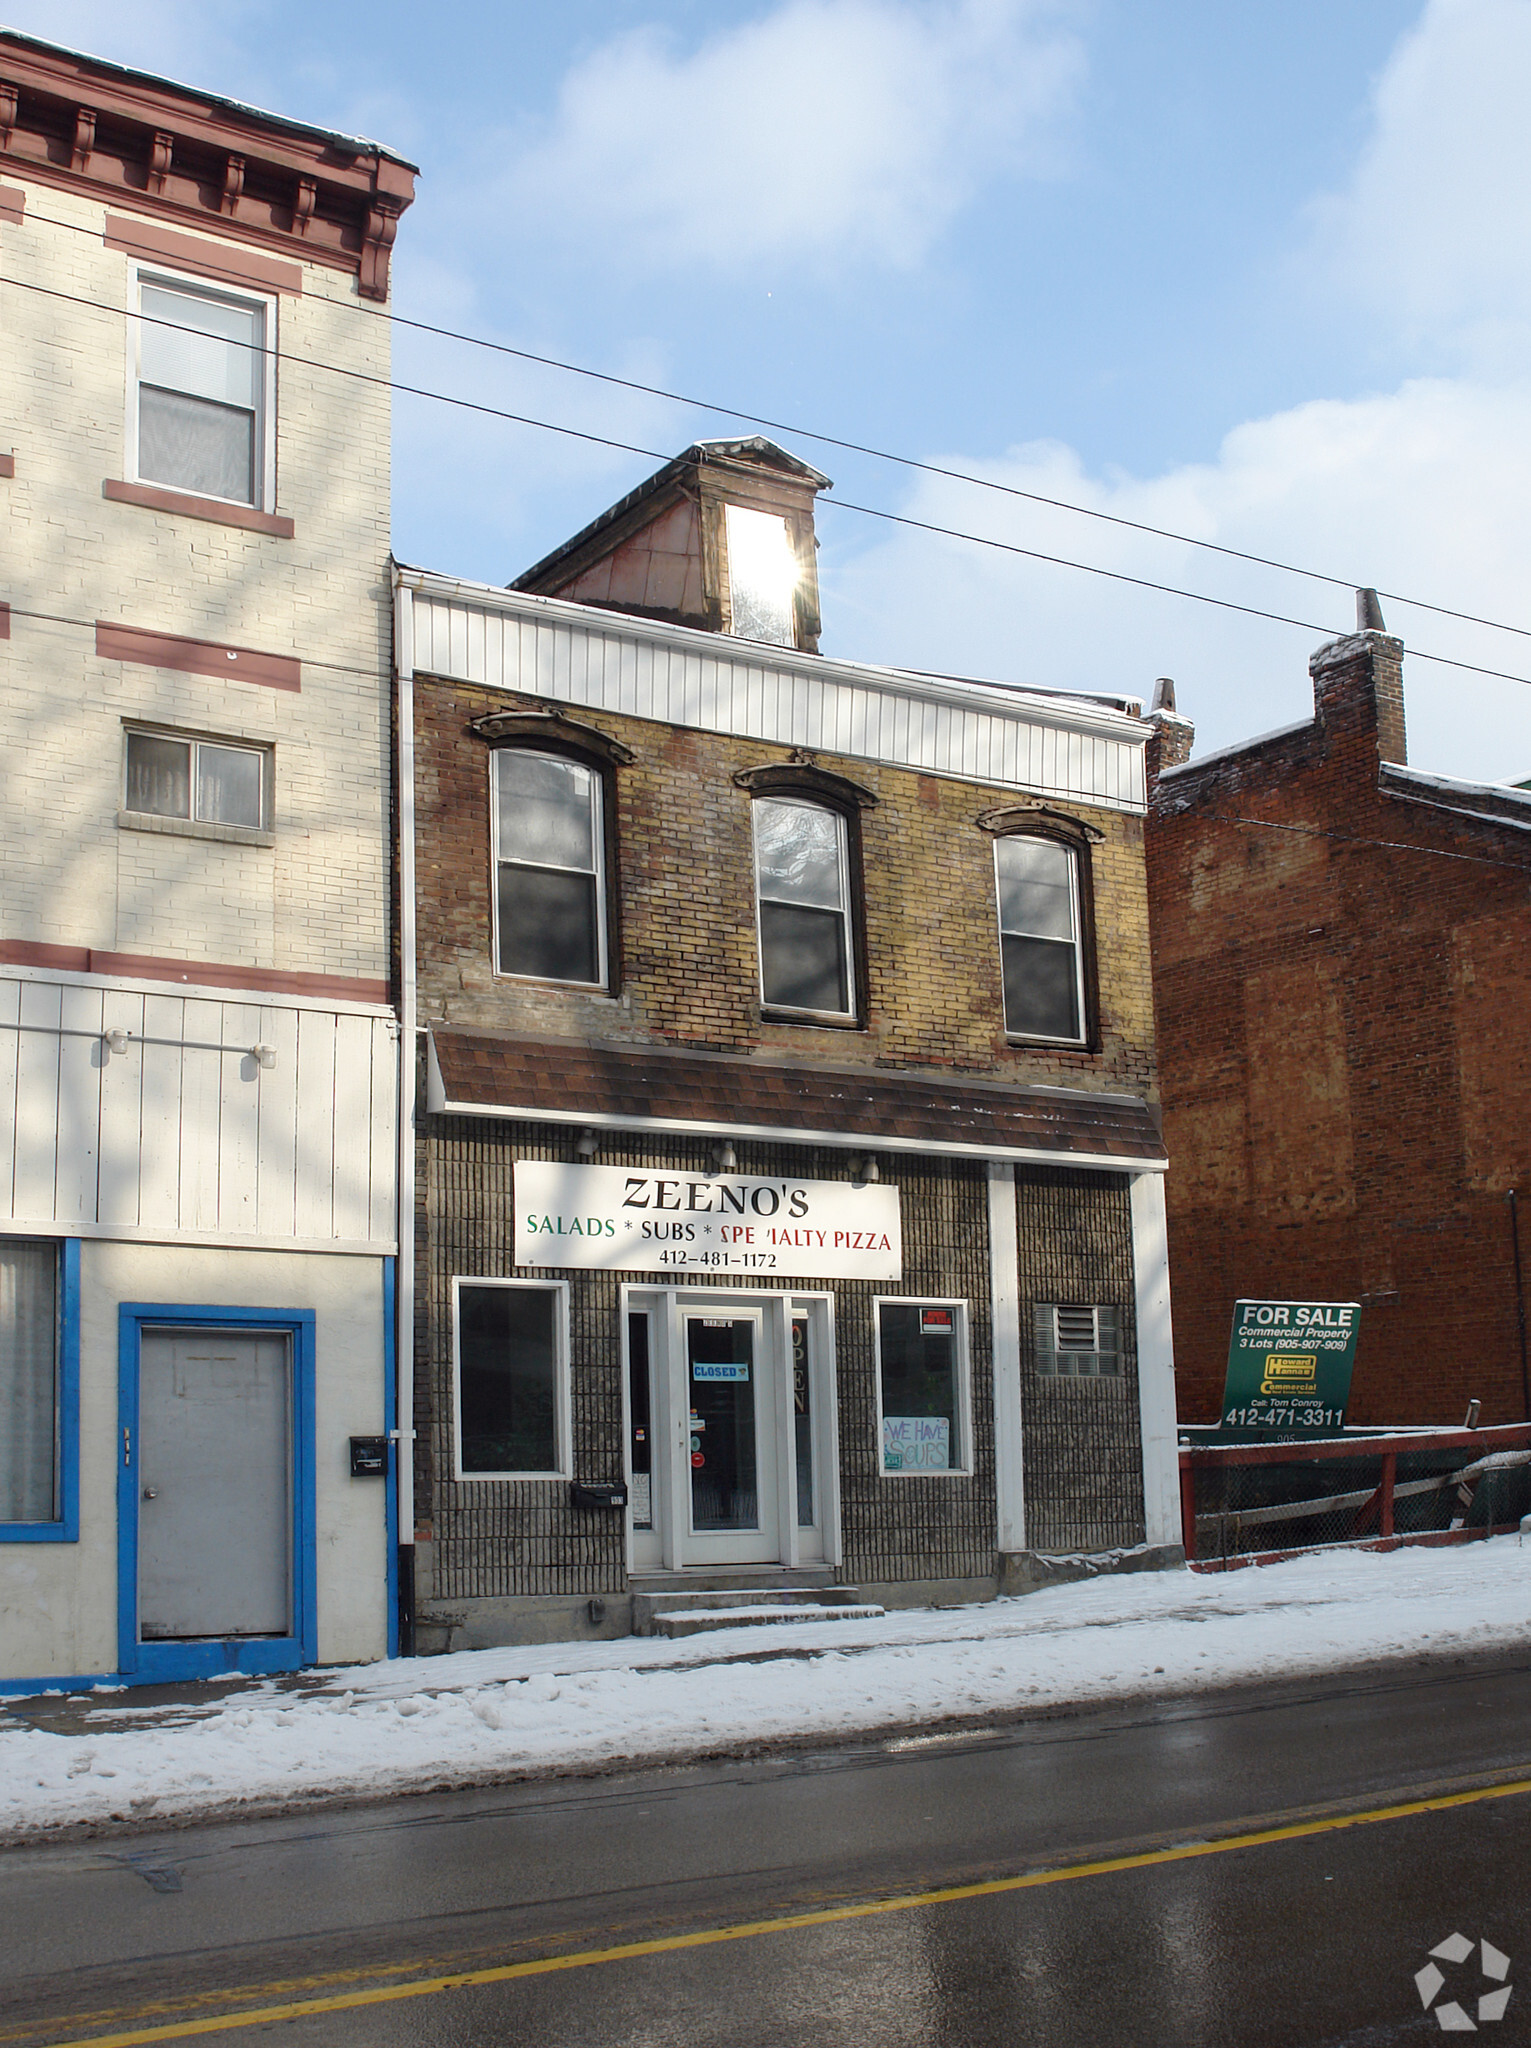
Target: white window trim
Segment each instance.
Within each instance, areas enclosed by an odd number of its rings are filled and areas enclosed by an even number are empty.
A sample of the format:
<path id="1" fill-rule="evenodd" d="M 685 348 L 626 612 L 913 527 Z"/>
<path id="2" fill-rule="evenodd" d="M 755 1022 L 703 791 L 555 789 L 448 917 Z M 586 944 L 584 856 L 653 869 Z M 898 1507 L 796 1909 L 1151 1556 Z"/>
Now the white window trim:
<path id="1" fill-rule="evenodd" d="M 751 842 L 760 1007 L 774 1019 L 832 1022 L 836 1024 L 859 1023 L 854 922 L 858 907 L 852 901 L 849 849 L 850 822 L 837 807 L 786 791 L 767 790 L 751 800 Z M 766 994 L 764 945 L 761 912 L 763 900 L 756 829 L 757 805 L 762 802 L 775 802 L 818 811 L 830 817 L 836 824 L 842 908 L 840 912 L 844 971 L 850 1007 L 837 1011 L 802 1008 L 774 1000 Z"/>
<path id="2" fill-rule="evenodd" d="M 128 270 L 127 370 L 125 448 L 125 477 L 141 485 L 269 514 L 276 508 L 277 317 L 278 295 L 251 290 L 229 289 L 155 264 L 132 264 Z M 252 499 L 227 499 L 140 476 L 138 428 L 143 322 L 141 307 L 144 283 L 235 306 L 263 308 L 264 375 L 261 381 L 261 416 L 257 423 L 257 489 Z"/>
<path id="3" fill-rule="evenodd" d="M 999 955 L 1001 1007 L 1005 1038 L 1012 1043 L 1073 1047 L 1089 1046 L 1089 1020 L 1086 1007 L 1083 916 L 1079 849 L 1066 841 L 1044 833 L 1019 831 L 1000 834 L 995 840 L 993 858 L 994 894 Z M 1068 856 L 1071 887 L 1076 1012 L 1079 1022 L 1078 1034 L 1071 1036 L 1022 1032 L 1011 1027 L 1005 1005 L 1004 942 L 1006 937 L 1041 938 L 1043 934 L 1008 933 L 1003 923 L 999 851 L 1004 842 L 1017 840 L 1042 842 L 1059 848 Z"/>
<path id="4" fill-rule="evenodd" d="M 453 1478 L 464 1483 L 534 1480 L 567 1481 L 573 1477 L 569 1347 L 570 1291 L 568 1282 L 469 1275 L 452 1276 L 452 1376 Z M 462 1401 L 460 1335 L 460 1292 L 463 1287 L 533 1290 L 554 1295 L 554 1431 L 558 1468 L 550 1470 L 465 1471 L 462 1462 Z"/>
<path id="5" fill-rule="evenodd" d="M 971 1375 L 969 1341 L 969 1304 L 966 1298 L 898 1295 L 873 1297 L 874 1381 L 876 1416 L 875 1454 L 880 1478 L 892 1482 L 972 1477 L 974 1472 L 971 1409 Z M 944 1470 L 889 1471 L 884 1466 L 883 1433 L 884 1420 L 881 1343 L 881 1310 L 884 1303 L 923 1309 L 948 1309 L 954 1312 L 953 1337 L 959 1445 L 952 1447 L 961 1459 Z"/>
<path id="6" fill-rule="evenodd" d="M 607 772 L 594 762 L 533 747 L 492 748 L 488 758 L 490 821 L 490 885 L 492 972 L 496 979 L 546 987 L 568 988 L 596 994 L 609 993 L 607 862 L 606 850 Z M 519 974 L 500 966 L 499 896 L 500 834 L 497 758 L 504 751 L 568 763 L 585 769 L 594 780 L 594 851 L 595 855 L 597 979 L 588 982 Z M 561 872 L 585 873 L 581 868 Z"/>
<path id="7" fill-rule="evenodd" d="M 188 730 L 127 717 L 123 721 L 123 737 L 118 822 L 124 828 L 201 838 L 232 839 L 237 843 L 264 845 L 274 844 L 275 788 L 275 749 L 270 743 L 198 730 Z M 257 828 L 199 820 L 191 811 L 186 817 L 133 810 L 128 803 L 128 739 L 133 734 L 185 744 L 194 749 L 203 744 L 257 755 L 261 761 L 261 822 Z M 194 806 L 196 774 L 194 755 L 190 767 L 190 802 Z"/>

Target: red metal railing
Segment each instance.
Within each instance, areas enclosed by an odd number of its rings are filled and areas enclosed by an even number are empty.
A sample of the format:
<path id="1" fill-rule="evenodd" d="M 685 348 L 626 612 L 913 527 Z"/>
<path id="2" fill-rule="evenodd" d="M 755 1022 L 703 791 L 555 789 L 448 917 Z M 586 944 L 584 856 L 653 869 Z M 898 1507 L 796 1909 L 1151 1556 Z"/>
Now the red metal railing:
<path id="1" fill-rule="evenodd" d="M 1309 1441 L 1183 1445 L 1179 1453 L 1183 1532 L 1187 1561 L 1199 1569 L 1224 1569 L 1344 1544 L 1376 1549 L 1404 1543 L 1456 1542 L 1515 1529 L 1531 1498 L 1531 1423 L 1470 1429 L 1380 1432 Z M 1329 1460 L 1374 1467 L 1360 1487 L 1314 1494 L 1315 1468 Z M 1308 1533 L 1284 1547 L 1258 1548 L 1262 1536 L 1301 1523 Z M 1422 1520 L 1445 1512 L 1451 1519 L 1446 1527 L 1421 1527 Z M 1494 1519 L 1510 1506 L 1517 1510 L 1513 1519 Z M 1400 1504 L 1411 1527 L 1397 1527 Z M 1473 1503 L 1488 1481 L 1487 1487 L 1476 1515 Z M 1411 1475 L 1399 1481 L 1399 1459 Z M 1454 1487 L 1456 1514 L 1448 1497 Z"/>

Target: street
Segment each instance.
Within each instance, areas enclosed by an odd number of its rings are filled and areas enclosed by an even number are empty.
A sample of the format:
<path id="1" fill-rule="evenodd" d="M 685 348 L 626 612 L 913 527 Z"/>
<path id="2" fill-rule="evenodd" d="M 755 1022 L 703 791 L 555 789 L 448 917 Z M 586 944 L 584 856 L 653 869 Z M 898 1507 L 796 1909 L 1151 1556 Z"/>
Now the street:
<path id="1" fill-rule="evenodd" d="M 296 2044 L 708 2044 L 708 2048 L 845 2043 L 951 2048 L 974 2044 L 1367 2044 L 1434 2039 L 1442 2029 L 1412 1980 L 1453 1933 L 1508 1955 L 1511 1996 L 1500 2040 L 1524 2038 L 1515 1989 L 1531 1892 L 1531 1745 L 1526 1726 L 1531 1666 L 1515 1655 L 1383 1670 L 951 1735 L 506 1788 L 8 1851 L 0 1860 L 0 2040 L 12 2048 L 76 2041 L 279 2040 Z M 1483 1976 L 1478 1951 L 1443 1961 L 1435 2004 L 1472 2012 L 1503 1983 Z"/>

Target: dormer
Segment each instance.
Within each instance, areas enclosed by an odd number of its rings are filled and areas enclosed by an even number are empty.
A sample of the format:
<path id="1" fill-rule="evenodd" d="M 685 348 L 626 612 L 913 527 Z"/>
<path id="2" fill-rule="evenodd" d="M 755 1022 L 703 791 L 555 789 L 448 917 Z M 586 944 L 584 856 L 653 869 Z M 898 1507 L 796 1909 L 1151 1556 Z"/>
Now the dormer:
<path id="1" fill-rule="evenodd" d="M 815 653 L 821 629 L 814 526 L 814 499 L 830 479 L 763 436 L 696 442 L 572 538 L 510 584 L 509 588 Z"/>

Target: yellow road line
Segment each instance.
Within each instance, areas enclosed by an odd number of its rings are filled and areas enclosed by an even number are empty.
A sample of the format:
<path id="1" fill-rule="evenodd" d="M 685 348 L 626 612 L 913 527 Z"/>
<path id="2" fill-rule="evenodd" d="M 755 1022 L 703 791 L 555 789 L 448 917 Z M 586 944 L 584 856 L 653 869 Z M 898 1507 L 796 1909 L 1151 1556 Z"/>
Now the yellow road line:
<path id="1" fill-rule="evenodd" d="M 615 1962 L 842 1923 L 878 1915 L 1006 1894 L 1070 1881 L 1192 1860 L 1531 1793 L 1529 1778 L 1369 1810 L 1331 1815 L 1222 1838 L 1190 1841 L 1163 1848 L 854 1904 L 498 1965 L 361 1990 L 109 2034 L 75 2035 L 46 2048 L 131 2048 L 344 2011 Z"/>

